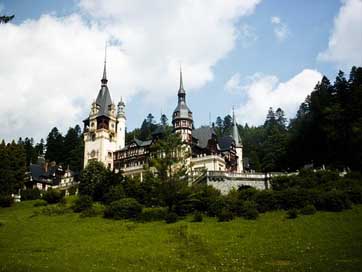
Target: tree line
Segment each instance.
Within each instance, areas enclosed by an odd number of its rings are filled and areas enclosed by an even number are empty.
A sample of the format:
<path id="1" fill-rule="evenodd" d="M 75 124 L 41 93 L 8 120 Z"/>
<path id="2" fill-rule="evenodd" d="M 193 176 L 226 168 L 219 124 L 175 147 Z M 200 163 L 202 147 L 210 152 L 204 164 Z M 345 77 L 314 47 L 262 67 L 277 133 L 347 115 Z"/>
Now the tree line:
<path id="1" fill-rule="evenodd" d="M 274 111 L 273 107 L 269 109 L 264 124 L 260 126 L 237 125 L 242 139 L 244 150 L 244 157 L 249 159 L 251 169 L 258 171 L 293 171 L 306 166 L 321 168 L 326 167 L 342 170 L 347 169 L 361 171 L 362 167 L 362 68 L 352 67 L 348 80 L 342 71 L 339 72 L 333 84 L 324 76 L 311 93 L 300 106 L 295 117 L 288 122 L 281 107 Z M 232 117 L 228 115 L 223 118 L 217 117 L 214 127 L 218 137 L 231 134 L 232 124 Z"/>

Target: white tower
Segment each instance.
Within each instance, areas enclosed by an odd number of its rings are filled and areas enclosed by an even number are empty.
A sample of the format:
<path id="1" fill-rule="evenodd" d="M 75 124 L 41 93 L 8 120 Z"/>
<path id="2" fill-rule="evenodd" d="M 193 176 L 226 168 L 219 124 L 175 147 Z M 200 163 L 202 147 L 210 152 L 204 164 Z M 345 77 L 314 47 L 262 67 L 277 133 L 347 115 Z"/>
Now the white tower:
<path id="1" fill-rule="evenodd" d="M 235 117 L 234 108 L 233 109 L 233 138 L 235 142 L 236 153 L 237 157 L 237 172 L 239 172 L 239 173 L 243 171 L 243 157 L 242 150 L 243 148 L 240 136 L 238 130 Z"/>
<path id="2" fill-rule="evenodd" d="M 116 130 L 117 136 L 117 150 L 125 147 L 125 133 L 126 123 L 125 108 L 125 104 L 121 98 L 120 102 L 118 103 L 117 116 L 117 132 Z"/>
<path id="3" fill-rule="evenodd" d="M 84 168 L 90 160 L 96 160 L 104 163 L 105 166 L 111 169 L 113 168 L 113 153 L 117 148 L 117 119 L 115 106 L 111 99 L 107 84 L 108 81 L 106 75 L 106 59 L 104 62 L 104 67 L 103 76 L 101 82 L 102 83 L 96 101 L 92 103 L 91 111 L 89 117 L 84 121 Z"/>

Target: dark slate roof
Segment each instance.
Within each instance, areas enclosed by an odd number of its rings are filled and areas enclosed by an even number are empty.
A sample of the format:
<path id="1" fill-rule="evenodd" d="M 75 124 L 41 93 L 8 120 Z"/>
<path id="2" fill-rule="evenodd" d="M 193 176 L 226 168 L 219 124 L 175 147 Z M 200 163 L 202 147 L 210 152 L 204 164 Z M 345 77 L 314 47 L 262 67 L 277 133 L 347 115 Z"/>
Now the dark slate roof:
<path id="1" fill-rule="evenodd" d="M 165 132 L 165 127 L 162 125 L 158 125 L 156 129 L 152 132 L 152 136 L 161 135 L 159 134 L 164 134 Z"/>
<path id="2" fill-rule="evenodd" d="M 111 97 L 107 86 L 106 84 L 102 84 L 101 88 L 98 94 L 96 101 L 96 103 L 100 108 L 98 113 L 97 116 L 108 116 L 108 113 L 109 107 L 112 103 Z"/>
<path id="3" fill-rule="evenodd" d="M 235 143 L 233 137 L 229 135 L 225 136 L 224 136 L 220 138 L 218 142 L 219 146 L 222 151 L 229 150 L 232 144 Z"/>
<path id="4" fill-rule="evenodd" d="M 205 127 L 201 127 L 192 131 L 192 136 L 198 140 L 198 144 L 197 145 L 202 148 L 206 148 L 210 139 L 212 139 L 213 135 L 215 135 L 215 132 L 213 128 L 206 126 Z"/>
<path id="5" fill-rule="evenodd" d="M 140 147 L 148 146 L 151 145 L 152 141 L 153 140 L 149 140 L 143 141 L 138 139 L 134 139 L 134 142 Z"/>
<path id="6" fill-rule="evenodd" d="M 186 104 L 186 93 L 183 86 L 182 73 L 182 71 L 180 71 L 180 86 L 178 92 L 178 104 L 173 113 L 173 120 L 180 119 L 188 119 L 192 121 L 192 117 L 190 117 L 191 111 Z M 176 115 L 177 112 L 179 112 L 180 113 Z"/>
<path id="7" fill-rule="evenodd" d="M 149 140 L 143 141 L 139 139 L 136 138 L 134 139 L 127 145 L 122 149 L 121 148 L 121 152 L 123 150 L 128 150 L 131 145 L 135 144 L 139 147 L 143 147 L 150 146 L 152 144 L 152 140 Z"/>
<path id="8" fill-rule="evenodd" d="M 47 172 L 45 172 L 43 166 L 38 164 L 31 164 L 30 167 L 30 173 L 34 181 L 44 181 L 44 179 L 51 179 L 54 175 L 56 171 L 56 167 L 50 167 Z"/>

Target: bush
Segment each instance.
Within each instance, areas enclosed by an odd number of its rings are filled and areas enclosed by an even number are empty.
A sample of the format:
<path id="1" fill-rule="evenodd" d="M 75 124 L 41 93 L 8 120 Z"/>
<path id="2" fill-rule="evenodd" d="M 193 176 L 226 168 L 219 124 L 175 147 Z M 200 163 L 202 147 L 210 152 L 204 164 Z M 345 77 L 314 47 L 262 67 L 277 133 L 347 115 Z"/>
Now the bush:
<path id="1" fill-rule="evenodd" d="M 239 191 L 239 195 L 240 199 L 244 201 L 250 200 L 255 200 L 255 198 L 258 192 L 258 190 L 254 188 L 249 187 L 245 188 L 246 187 L 241 187 L 237 190 Z"/>
<path id="2" fill-rule="evenodd" d="M 321 210 L 332 211 L 342 211 L 343 209 L 347 209 L 351 208 L 351 203 L 349 199 L 348 200 L 348 195 L 344 192 L 336 190 L 332 190 L 334 191 L 325 192 L 321 194 L 319 199 L 316 204 L 317 209 Z"/>
<path id="3" fill-rule="evenodd" d="M 84 211 L 88 209 L 91 209 L 93 205 L 93 201 L 91 197 L 87 195 L 82 195 L 74 202 L 74 206 L 72 207 L 74 212 L 80 212 Z"/>
<path id="4" fill-rule="evenodd" d="M 298 214 L 298 213 L 297 209 L 291 209 L 287 211 L 287 218 L 289 219 L 293 219 L 297 218 Z"/>
<path id="5" fill-rule="evenodd" d="M 42 209 L 41 212 L 44 215 L 51 216 L 62 215 L 66 213 L 67 211 L 68 210 L 64 207 L 57 205 L 51 205 L 53 206 L 48 206 Z"/>
<path id="6" fill-rule="evenodd" d="M 207 209 L 207 214 L 210 216 L 216 216 L 221 213 L 222 210 L 226 208 L 226 205 L 225 200 L 223 196 L 218 196 L 220 197 L 215 198 L 213 202 L 210 203 L 208 208 Z"/>
<path id="7" fill-rule="evenodd" d="M 234 214 L 230 211 L 228 209 L 224 208 L 217 216 L 219 222 L 223 222 L 230 221 L 234 218 Z"/>
<path id="8" fill-rule="evenodd" d="M 125 198 L 125 193 L 122 185 L 120 183 L 119 185 L 113 186 L 109 189 L 109 191 L 105 194 L 104 199 L 104 203 L 108 204 L 115 201 L 119 200 L 123 198 Z"/>
<path id="9" fill-rule="evenodd" d="M 44 200 L 43 199 L 39 199 L 35 201 L 33 205 L 34 207 L 47 206 L 48 203 Z"/>
<path id="10" fill-rule="evenodd" d="M 54 204 L 60 202 L 63 197 L 64 197 L 62 193 L 60 191 L 52 189 L 50 189 L 44 193 L 42 198 L 49 204 Z"/>
<path id="11" fill-rule="evenodd" d="M 75 195 L 77 191 L 77 186 L 73 186 L 69 188 L 68 187 L 68 191 L 69 195 Z"/>
<path id="12" fill-rule="evenodd" d="M 164 220 L 166 216 L 167 212 L 166 208 L 145 208 L 142 213 L 139 217 L 139 220 L 143 222 L 160 221 Z"/>
<path id="13" fill-rule="evenodd" d="M 82 210 L 80 214 L 80 217 L 84 218 L 85 217 L 93 217 L 97 215 L 97 213 L 96 209 L 92 208 L 94 207 L 89 207 L 89 208 Z"/>
<path id="14" fill-rule="evenodd" d="M 314 205 L 310 204 L 308 205 L 307 205 L 300 210 L 300 213 L 304 215 L 309 215 L 314 214 L 316 213 L 316 209 Z"/>
<path id="15" fill-rule="evenodd" d="M 9 195 L 0 195 L 0 207 L 11 207 L 14 203 L 14 198 Z"/>
<path id="16" fill-rule="evenodd" d="M 255 197 L 256 207 L 259 212 L 264 213 L 264 212 L 273 210 L 277 209 L 278 205 L 277 204 L 277 200 L 275 196 L 276 194 L 274 191 L 270 190 L 265 190 L 257 193 Z"/>
<path id="17" fill-rule="evenodd" d="M 295 188 L 291 189 L 287 189 L 282 191 L 276 192 L 274 197 L 276 198 L 278 208 L 285 209 L 285 210 L 294 209 L 299 209 L 311 203 L 312 199 L 311 200 L 312 197 L 311 192 L 305 189 L 300 189 Z"/>
<path id="18" fill-rule="evenodd" d="M 135 218 L 139 217 L 142 212 L 143 207 L 136 199 L 132 198 L 126 198 L 112 202 L 109 206 L 107 206 L 104 212 L 104 216 L 107 218 L 122 219 Z"/>
<path id="19" fill-rule="evenodd" d="M 258 211 L 256 207 L 256 203 L 253 201 L 245 201 L 243 204 L 243 213 L 242 213 L 244 218 L 246 219 L 250 219 L 255 220 L 259 215 Z"/>
<path id="20" fill-rule="evenodd" d="M 196 211 L 193 216 L 193 220 L 191 221 L 196 222 L 202 222 L 203 220 L 203 216 L 201 212 L 197 211 Z"/>
<path id="21" fill-rule="evenodd" d="M 172 212 L 168 212 L 165 217 L 165 222 L 168 224 L 177 222 L 178 218 L 178 215 L 176 213 Z"/>
<path id="22" fill-rule="evenodd" d="M 41 197 L 40 192 L 40 190 L 36 188 L 32 189 L 30 189 L 22 190 L 20 194 L 21 194 L 21 199 L 22 201 L 31 200 L 39 199 Z"/>

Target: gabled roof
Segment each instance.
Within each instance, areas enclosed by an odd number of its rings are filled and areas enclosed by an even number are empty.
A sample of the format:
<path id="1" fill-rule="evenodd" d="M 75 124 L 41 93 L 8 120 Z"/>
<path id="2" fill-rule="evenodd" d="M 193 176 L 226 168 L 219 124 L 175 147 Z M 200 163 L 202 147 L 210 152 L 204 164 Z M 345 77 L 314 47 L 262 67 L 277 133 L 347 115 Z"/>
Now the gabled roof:
<path id="1" fill-rule="evenodd" d="M 226 135 L 228 136 L 224 136 L 219 139 L 218 143 L 221 150 L 221 151 L 225 151 L 230 149 L 233 143 L 234 145 L 235 143 L 235 142 L 232 136 L 230 135 Z"/>
<path id="2" fill-rule="evenodd" d="M 216 136 L 214 129 L 208 126 L 204 126 L 206 127 L 201 127 L 192 131 L 192 136 L 198 140 L 198 144 L 197 145 L 202 148 L 206 148 L 208 144 L 208 142 L 214 135 Z"/>

